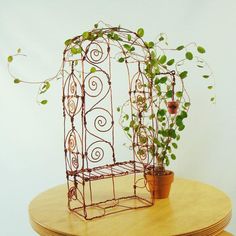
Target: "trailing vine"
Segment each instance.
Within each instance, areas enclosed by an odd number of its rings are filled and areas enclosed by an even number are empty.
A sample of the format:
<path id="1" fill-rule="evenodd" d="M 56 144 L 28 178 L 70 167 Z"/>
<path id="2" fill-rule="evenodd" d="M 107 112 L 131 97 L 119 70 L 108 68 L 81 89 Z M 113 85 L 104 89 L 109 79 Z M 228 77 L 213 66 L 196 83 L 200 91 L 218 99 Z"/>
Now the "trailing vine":
<path id="1" fill-rule="evenodd" d="M 149 155 L 156 158 L 157 169 L 160 173 L 165 172 L 165 165 L 169 165 L 171 160 L 175 160 L 176 156 L 173 151 L 178 148 L 178 142 L 180 138 L 180 134 L 185 128 L 185 120 L 188 115 L 189 108 L 191 104 L 189 96 L 185 88 L 185 83 L 191 75 L 188 68 L 189 62 L 197 68 L 201 77 L 209 81 L 207 89 L 212 90 L 214 87 L 214 81 L 212 78 L 212 72 L 208 64 L 201 56 L 207 51 L 201 46 L 194 43 L 180 45 L 175 48 L 169 48 L 166 34 L 161 33 L 158 37 L 156 41 L 144 41 L 144 29 L 140 28 L 134 32 L 120 26 L 114 27 L 100 22 L 95 24 L 93 29 L 71 39 L 65 41 L 65 49 L 63 55 L 63 59 L 69 63 L 77 63 L 85 57 L 88 57 L 86 48 L 92 43 L 96 41 L 97 45 L 107 43 L 115 47 L 118 51 L 112 58 L 119 63 L 123 63 L 126 65 L 133 63 L 137 63 L 139 67 L 137 77 L 130 78 L 129 85 L 129 89 L 130 98 L 116 109 L 120 114 L 119 123 L 127 136 L 130 140 L 130 145 L 139 159 L 141 160 Z M 16 57 L 25 55 L 18 48 L 17 53 L 8 57 L 8 67 L 9 73 L 16 84 L 22 83 L 35 84 L 39 85 L 38 97 L 37 101 L 41 104 L 45 105 L 49 101 L 39 98 L 43 95 L 50 89 L 52 81 L 62 78 L 63 73 L 68 73 L 62 65 L 56 75 L 51 78 L 36 82 L 30 82 L 20 79 L 11 72 L 11 66 Z M 94 73 L 101 68 L 95 64 L 90 68 L 82 73 Z M 96 49 L 97 56 L 99 56 L 99 45 Z M 210 100 L 215 103 L 215 97 L 211 96 Z M 77 71 L 81 74 L 83 71 Z"/>

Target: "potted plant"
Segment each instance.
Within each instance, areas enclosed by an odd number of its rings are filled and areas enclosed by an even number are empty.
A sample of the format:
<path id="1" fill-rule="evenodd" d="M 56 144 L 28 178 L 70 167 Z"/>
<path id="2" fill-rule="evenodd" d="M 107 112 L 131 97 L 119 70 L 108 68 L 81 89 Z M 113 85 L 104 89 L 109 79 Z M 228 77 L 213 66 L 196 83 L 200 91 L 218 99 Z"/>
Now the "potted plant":
<path id="1" fill-rule="evenodd" d="M 66 52 L 70 51 L 70 57 L 86 55 L 86 51 L 82 46 L 82 42 L 104 39 L 104 34 L 110 40 L 117 42 L 120 50 L 116 55 L 116 60 L 120 63 L 136 63 L 140 66 L 136 77 L 131 79 L 130 83 L 129 98 L 124 104 L 117 108 L 120 113 L 120 124 L 125 133 L 130 140 L 130 145 L 139 161 L 143 163 L 145 179 L 153 198 L 164 198 L 168 197 L 170 186 L 174 178 L 174 173 L 165 167 L 170 165 L 170 160 L 175 160 L 176 156 L 173 151 L 179 147 L 177 143 L 180 138 L 180 134 L 185 128 L 184 122 L 188 115 L 189 108 L 191 104 L 188 94 L 184 85 L 185 81 L 189 77 L 188 62 L 192 62 L 201 72 L 201 76 L 205 79 L 209 79 L 212 73 L 207 63 L 199 56 L 205 53 L 205 49 L 195 43 L 191 43 L 186 45 L 181 45 L 175 48 L 170 48 L 167 42 L 167 38 L 165 34 L 161 33 L 155 41 L 146 41 L 143 39 L 144 35 L 144 29 L 140 28 L 135 32 L 119 27 L 113 27 L 106 24 L 101 28 L 97 22 L 91 31 L 85 32 L 80 36 L 73 39 L 65 40 Z M 53 77 L 37 83 L 40 84 L 39 95 L 43 95 L 47 92 L 51 85 L 52 80 L 60 78 L 63 73 L 63 67 L 61 67 L 58 73 Z M 32 83 L 18 78 L 11 72 L 10 66 L 15 56 L 24 56 L 18 48 L 17 53 L 8 57 L 8 66 L 10 74 L 16 84 L 23 83 Z M 97 68 L 95 63 L 88 73 L 95 73 Z M 40 98 L 39 103 L 45 105 L 49 101 Z M 100 52 L 96 49 L 96 56 L 100 56 Z M 207 89 L 212 89 L 214 85 L 210 84 Z M 131 113 L 126 111 L 127 107 L 131 108 Z M 215 101 L 213 96 L 210 101 Z M 135 49 L 139 47 L 139 51 Z M 76 63 L 75 59 L 72 63 Z"/>
<path id="2" fill-rule="evenodd" d="M 188 116 L 189 107 L 191 105 L 189 96 L 184 85 L 191 71 L 192 65 L 194 65 L 201 71 L 208 70 L 207 74 L 202 74 L 203 79 L 208 79 L 212 73 L 208 65 L 199 55 L 204 54 L 206 50 L 201 46 L 199 46 L 195 43 L 185 45 L 181 45 L 176 48 L 166 48 L 168 44 L 165 40 L 164 33 L 158 37 L 158 42 L 146 42 L 146 45 L 151 45 L 151 56 L 145 59 L 144 73 L 147 80 L 141 82 L 136 88 L 134 97 L 117 108 L 120 113 L 120 124 L 130 141 L 130 147 L 134 150 L 136 155 L 140 161 L 149 156 L 149 164 L 145 166 L 145 171 L 144 173 L 148 188 L 154 199 L 168 198 L 171 185 L 174 179 L 174 173 L 165 167 L 170 165 L 170 161 L 176 159 L 174 152 L 178 147 L 178 143 L 181 133 L 185 127 L 185 120 Z M 132 114 L 130 114 L 126 111 L 126 107 L 134 107 Z M 210 85 L 207 88 L 211 90 L 214 86 Z M 211 97 L 210 101 L 214 102 L 215 97 Z M 164 47 L 160 45 L 164 43 Z"/>

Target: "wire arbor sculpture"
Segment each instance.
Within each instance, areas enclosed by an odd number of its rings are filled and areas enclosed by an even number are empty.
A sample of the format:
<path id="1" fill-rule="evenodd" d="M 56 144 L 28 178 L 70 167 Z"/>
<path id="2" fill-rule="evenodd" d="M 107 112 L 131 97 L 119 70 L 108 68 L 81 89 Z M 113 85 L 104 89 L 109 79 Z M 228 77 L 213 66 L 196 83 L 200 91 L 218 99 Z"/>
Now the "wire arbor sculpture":
<path id="1" fill-rule="evenodd" d="M 154 81 L 147 77 L 145 70 L 152 55 L 150 48 L 137 33 L 120 27 L 112 27 L 110 28 L 95 29 L 72 39 L 68 40 L 63 59 L 63 100 L 64 122 L 64 143 L 66 170 L 68 183 L 68 205 L 70 210 L 75 212 L 87 219 L 92 219 L 122 211 L 151 206 L 153 202 L 145 181 L 144 174 L 146 170 L 154 167 L 156 159 L 147 152 L 154 146 L 148 140 L 140 143 L 140 136 L 146 137 L 147 133 L 154 136 L 155 130 L 159 130 L 156 123 L 152 122 L 152 129 L 146 129 L 145 118 L 148 110 L 152 115 L 160 107 L 155 105 L 154 97 L 159 98 L 153 91 Z M 127 77 L 130 115 L 138 120 L 139 126 L 138 132 L 135 127 L 129 135 L 132 140 L 133 155 L 131 160 L 119 162 L 115 150 L 115 126 L 114 117 L 111 61 L 113 57 L 112 50 L 119 50 L 115 55 L 119 62 L 124 62 L 127 72 Z M 96 201 L 96 194 L 93 190 L 94 182 L 110 178 L 111 189 L 105 190 L 111 192 L 110 198 Z M 132 195 L 124 195 L 117 193 L 116 186 L 117 177 L 133 174 Z M 164 70 L 157 73 L 167 75 L 174 90 L 175 80 L 175 71 Z M 139 189 L 146 190 L 147 195 L 139 194 Z"/>
<path id="2" fill-rule="evenodd" d="M 50 87 L 53 80 L 62 79 L 64 128 L 64 144 L 65 160 L 68 189 L 68 208 L 86 219 L 92 219 L 122 211 L 151 206 L 153 202 L 153 180 L 149 181 L 150 177 L 167 175 L 171 172 L 165 169 L 165 165 L 169 165 L 170 159 L 175 160 L 176 157 L 172 150 L 177 148 L 175 141 L 180 140 L 180 133 L 185 127 L 183 120 L 187 117 L 190 104 L 189 96 L 185 88 L 183 79 L 188 76 L 188 68 L 182 68 L 186 61 L 195 61 L 196 66 L 202 70 L 204 79 L 211 77 L 212 72 L 207 62 L 201 57 L 193 55 L 191 50 L 196 49 L 199 54 L 205 53 L 205 49 L 194 42 L 174 48 L 165 48 L 168 44 L 163 32 L 156 43 L 143 41 L 144 30 L 140 28 L 135 32 L 120 27 L 112 27 L 106 24 L 104 28 L 98 28 L 98 24 L 94 24 L 94 29 L 65 42 L 66 47 L 63 54 L 63 63 L 56 75 L 43 81 L 30 81 L 21 80 L 11 72 L 10 65 L 15 57 L 26 56 L 18 48 L 17 53 L 8 57 L 8 70 L 15 83 L 40 84 L 38 95 L 44 95 Z M 119 122 L 130 141 L 130 146 L 132 153 L 126 161 L 119 161 L 115 148 L 116 144 L 116 122 L 114 114 L 114 94 L 112 63 L 112 59 L 124 64 L 127 72 L 128 100 L 119 108 L 120 116 Z M 118 190 L 117 181 L 128 174 L 133 176 L 130 186 L 130 193 Z M 110 189 L 101 190 L 109 194 L 102 198 L 95 196 L 102 192 L 95 192 L 94 184 L 102 181 L 110 181 Z M 184 50 L 184 57 L 176 57 L 167 60 L 167 52 L 178 52 Z M 38 103 L 45 105 L 49 101 L 36 99 Z M 159 42 L 165 42 L 165 47 L 160 46 Z M 214 86 L 210 84 L 207 88 L 211 90 Z M 215 102 L 214 95 L 210 101 Z"/>

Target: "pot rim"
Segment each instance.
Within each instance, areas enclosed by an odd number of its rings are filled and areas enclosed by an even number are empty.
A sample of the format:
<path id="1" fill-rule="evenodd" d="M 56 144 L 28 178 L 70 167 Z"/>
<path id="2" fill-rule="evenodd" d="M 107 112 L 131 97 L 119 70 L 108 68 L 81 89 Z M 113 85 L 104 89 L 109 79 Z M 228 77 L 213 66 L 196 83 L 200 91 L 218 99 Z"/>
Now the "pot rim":
<path id="1" fill-rule="evenodd" d="M 144 175 L 155 176 L 167 176 L 174 175 L 174 171 L 169 170 L 165 170 L 165 174 L 161 175 L 158 175 L 154 172 L 153 174 L 153 169 L 148 169 L 147 172 L 144 172 Z M 152 173 L 149 172 L 152 171 Z"/>

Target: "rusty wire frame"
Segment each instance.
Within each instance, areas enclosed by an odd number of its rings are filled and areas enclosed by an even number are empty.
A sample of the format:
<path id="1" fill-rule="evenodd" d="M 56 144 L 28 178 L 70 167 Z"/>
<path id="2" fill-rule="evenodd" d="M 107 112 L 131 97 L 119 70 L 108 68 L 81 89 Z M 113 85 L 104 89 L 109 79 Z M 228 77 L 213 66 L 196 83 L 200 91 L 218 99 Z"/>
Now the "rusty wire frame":
<path id="1" fill-rule="evenodd" d="M 133 130 L 132 137 L 133 155 L 132 160 L 120 162 L 117 161 L 117 154 L 115 151 L 114 109 L 113 104 L 111 64 L 112 57 L 111 52 L 113 47 L 119 49 L 120 53 L 117 57 L 122 55 L 128 76 L 128 83 L 129 89 L 128 93 L 130 104 L 130 114 L 136 114 L 141 125 L 144 121 L 142 110 L 143 108 L 143 99 L 148 106 L 152 114 L 155 109 L 154 95 L 152 87 L 154 82 L 146 77 L 144 70 L 145 61 L 151 56 L 149 48 L 145 45 L 144 41 L 133 32 L 124 28 L 110 27 L 90 31 L 95 35 L 101 36 L 86 41 L 82 35 L 73 38 L 65 50 L 63 56 L 63 101 L 64 123 L 64 142 L 66 173 L 68 182 L 68 206 L 70 210 L 89 220 L 122 211 L 152 206 L 153 202 L 151 195 L 148 190 L 144 176 L 146 169 L 155 165 L 156 160 L 147 152 L 143 155 L 137 155 L 137 148 L 140 149 L 140 143 L 138 142 L 136 133 Z M 96 181 L 103 181 L 106 179 L 111 179 L 111 190 L 100 190 L 103 191 L 111 191 L 111 195 L 109 199 L 103 199 L 96 202 L 96 195 L 93 190 L 93 183 Z M 116 179 L 126 175 L 133 175 L 132 194 L 125 196 L 116 193 Z M 123 46 L 124 42 L 125 43 L 140 49 L 132 53 L 127 52 Z M 164 71 L 160 73 L 166 74 L 174 78 L 174 71 Z M 145 190 L 148 194 L 139 196 L 139 189 Z M 132 74 L 129 67 L 131 65 L 136 67 L 136 72 Z M 119 37 L 119 40 L 112 40 L 112 36 L 115 32 Z M 72 47 L 81 52 L 72 54 Z M 157 125 L 153 121 L 152 125 L 153 129 L 158 129 Z M 137 202 L 134 204 L 127 204 L 128 200 Z M 90 71 L 90 67 L 94 67 L 97 71 Z M 143 148 L 149 149 L 148 143 Z M 154 132 L 148 131 L 144 128 L 142 132 Z M 95 214 L 93 209 L 99 209 Z M 151 86 L 143 86 L 148 83 Z M 105 159 L 108 163 L 104 164 Z"/>

